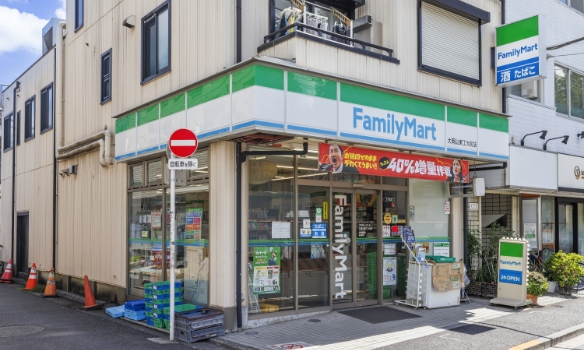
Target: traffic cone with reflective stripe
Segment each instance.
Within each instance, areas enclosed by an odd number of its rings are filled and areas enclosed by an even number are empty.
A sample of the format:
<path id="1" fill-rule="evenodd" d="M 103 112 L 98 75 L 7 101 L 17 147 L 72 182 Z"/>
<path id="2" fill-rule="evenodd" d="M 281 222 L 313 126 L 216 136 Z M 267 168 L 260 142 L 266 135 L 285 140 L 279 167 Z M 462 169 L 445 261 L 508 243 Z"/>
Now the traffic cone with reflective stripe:
<path id="1" fill-rule="evenodd" d="M 102 307 L 102 305 L 97 303 L 90 286 L 89 281 L 87 275 L 85 275 L 84 278 L 84 285 L 85 303 L 85 307 L 81 308 L 83 310 L 94 310 Z"/>
<path id="2" fill-rule="evenodd" d="M 12 259 L 10 259 L 6 268 L 3 274 L 1 280 L 0 278 L 0 283 L 13 283 L 12 266 Z"/>
<path id="3" fill-rule="evenodd" d="M 28 280 L 26 285 L 25 290 L 29 290 L 29 291 L 33 289 L 37 286 L 37 282 L 36 265 L 37 264 L 33 263 L 31 269 Z"/>
<path id="4" fill-rule="evenodd" d="M 44 298 L 57 298 L 59 297 L 56 292 L 56 287 L 54 271 L 55 272 L 53 266 L 50 270 L 49 276 L 47 282 L 47 283 L 43 297 Z"/>

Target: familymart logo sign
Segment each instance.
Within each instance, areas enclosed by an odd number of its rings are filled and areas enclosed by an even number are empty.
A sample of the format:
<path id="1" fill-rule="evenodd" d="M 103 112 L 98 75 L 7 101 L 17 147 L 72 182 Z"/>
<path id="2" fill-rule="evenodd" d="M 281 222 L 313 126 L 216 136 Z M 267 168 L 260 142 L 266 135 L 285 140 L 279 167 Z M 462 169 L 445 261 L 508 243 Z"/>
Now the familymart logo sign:
<path id="1" fill-rule="evenodd" d="M 525 258 L 523 255 L 523 244 L 510 242 L 500 242 L 500 248 L 499 283 L 505 283 L 521 285 L 523 284 L 524 271 Z"/>
<path id="2" fill-rule="evenodd" d="M 543 23 L 544 17 L 539 15 L 515 22 L 496 28 L 496 65 L 497 85 L 502 87 L 545 78 L 545 70 L 544 66 L 546 58 L 546 53 L 545 36 Z"/>

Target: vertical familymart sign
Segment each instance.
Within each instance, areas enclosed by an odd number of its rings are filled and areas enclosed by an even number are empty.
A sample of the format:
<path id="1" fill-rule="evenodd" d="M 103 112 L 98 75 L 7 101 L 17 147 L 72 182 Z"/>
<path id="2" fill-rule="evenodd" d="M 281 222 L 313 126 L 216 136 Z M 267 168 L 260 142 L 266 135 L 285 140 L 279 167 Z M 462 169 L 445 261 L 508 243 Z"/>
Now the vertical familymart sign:
<path id="1" fill-rule="evenodd" d="M 501 87 L 523 83 L 543 78 L 545 78 L 546 47 L 545 43 L 544 20 L 543 16 L 539 15 L 504 25 L 496 28 L 496 67 L 497 85 Z"/>

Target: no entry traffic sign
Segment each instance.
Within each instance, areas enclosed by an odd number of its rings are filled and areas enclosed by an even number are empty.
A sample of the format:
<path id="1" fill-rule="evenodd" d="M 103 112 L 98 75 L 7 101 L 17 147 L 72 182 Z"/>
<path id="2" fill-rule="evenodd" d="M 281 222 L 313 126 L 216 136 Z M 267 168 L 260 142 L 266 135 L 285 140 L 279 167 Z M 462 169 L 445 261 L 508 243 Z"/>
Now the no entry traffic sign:
<path id="1" fill-rule="evenodd" d="M 196 150 L 198 146 L 198 141 L 196 135 L 192 131 L 188 129 L 183 128 L 175 131 L 170 137 L 168 144 L 169 149 L 175 156 L 185 158 L 191 156 Z"/>

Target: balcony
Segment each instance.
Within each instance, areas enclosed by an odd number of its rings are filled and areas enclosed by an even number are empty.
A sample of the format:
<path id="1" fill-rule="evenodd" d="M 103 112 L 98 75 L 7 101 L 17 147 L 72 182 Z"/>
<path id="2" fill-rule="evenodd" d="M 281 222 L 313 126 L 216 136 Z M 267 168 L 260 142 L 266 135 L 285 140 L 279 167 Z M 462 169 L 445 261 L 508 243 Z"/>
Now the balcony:
<path id="1" fill-rule="evenodd" d="M 330 47 L 378 59 L 384 61 L 396 64 L 401 63 L 398 59 L 394 57 L 392 49 L 384 47 L 362 40 L 352 37 L 352 29 L 351 36 L 346 36 L 335 32 L 324 30 L 320 28 L 299 22 L 296 22 L 267 35 L 264 38 L 264 43 L 257 50 L 258 54 L 288 59 L 297 59 L 298 48 L 294 40 L 302 39 L 326 45 Z M 322 59 L 328 59 L 323 56 Z"/>

